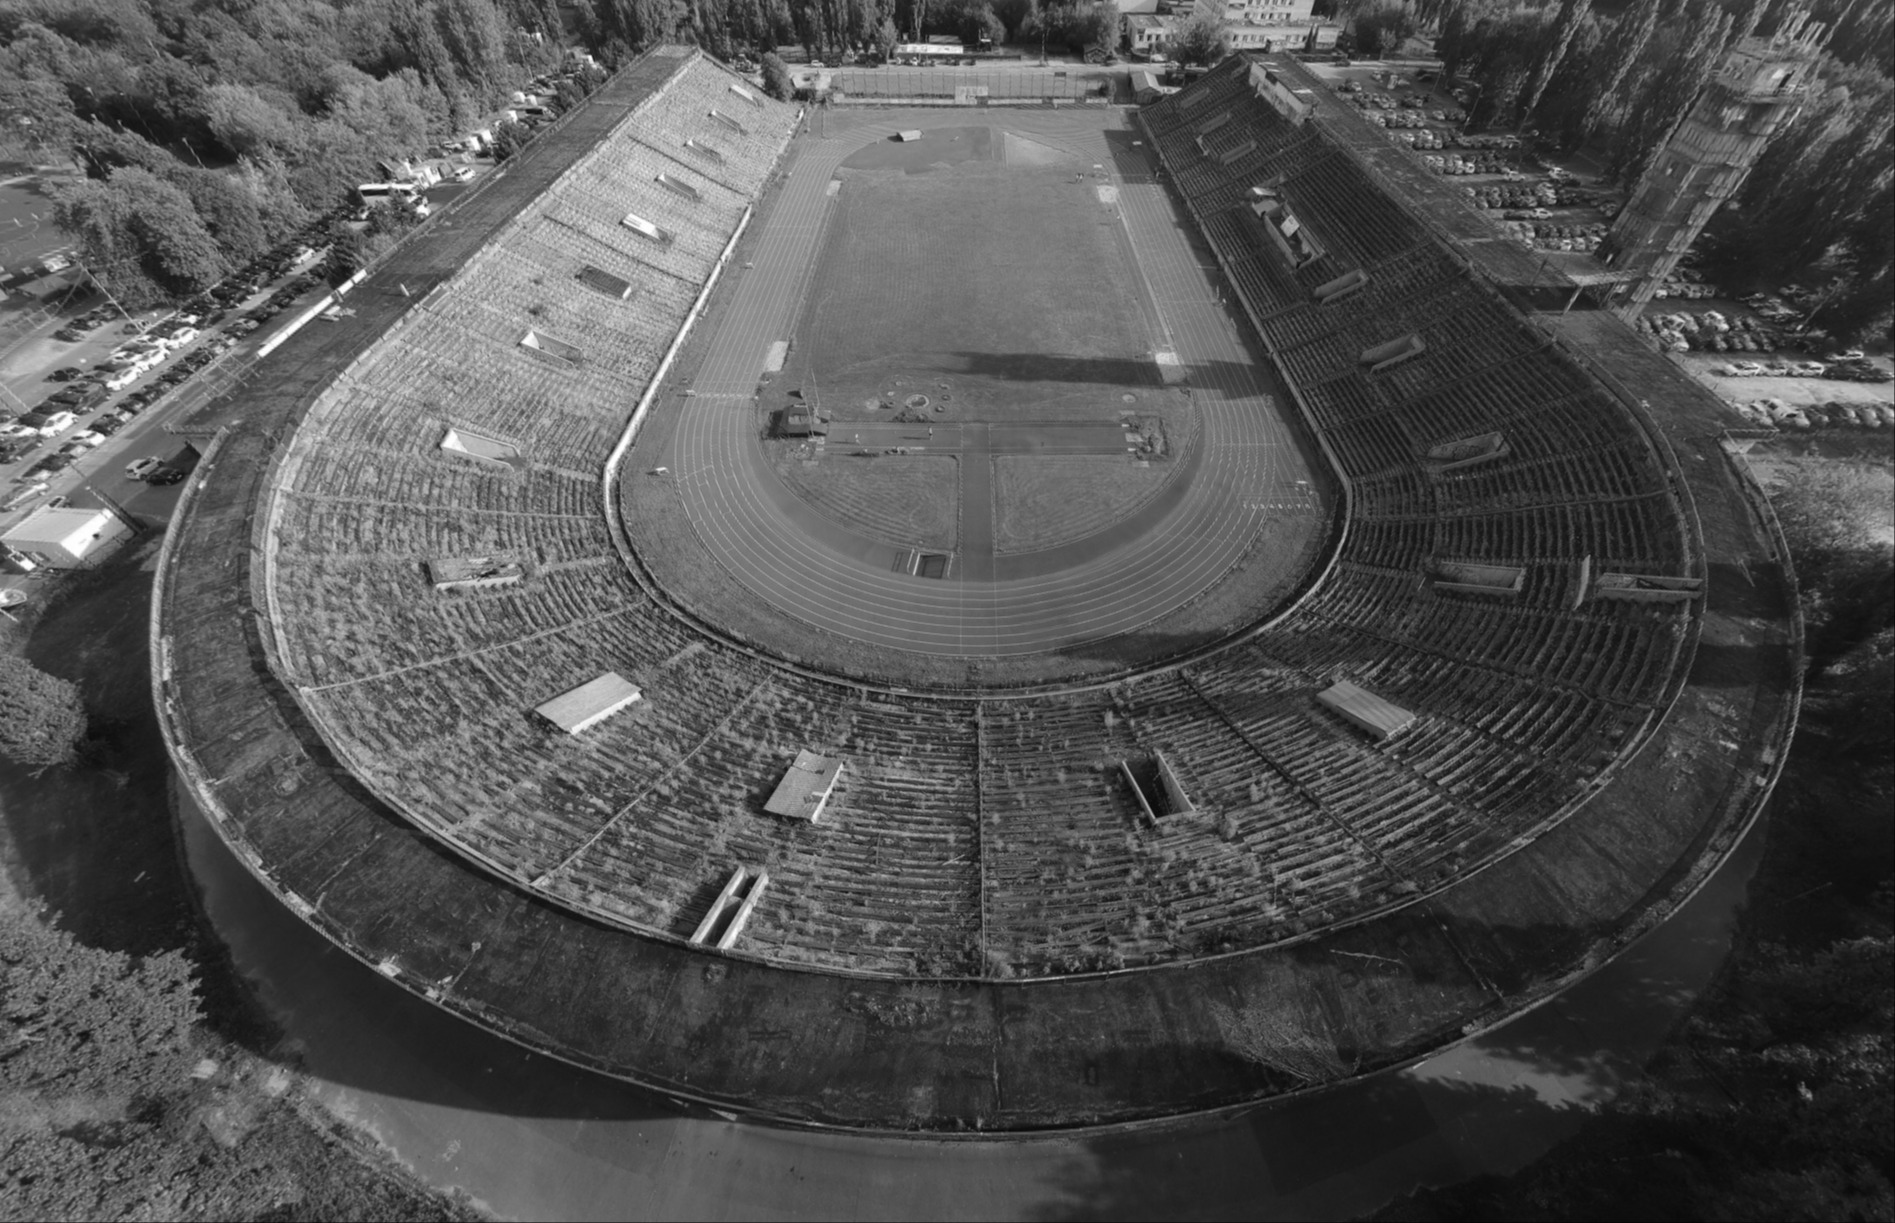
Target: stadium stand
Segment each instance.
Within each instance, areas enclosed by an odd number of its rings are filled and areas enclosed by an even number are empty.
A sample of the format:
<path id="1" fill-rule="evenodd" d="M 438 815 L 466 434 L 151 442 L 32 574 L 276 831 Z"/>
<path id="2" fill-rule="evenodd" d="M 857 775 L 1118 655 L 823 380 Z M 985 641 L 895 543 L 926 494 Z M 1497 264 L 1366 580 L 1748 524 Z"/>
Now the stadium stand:
<path id="1" fill-rule="evenodd" d="M 874 693 L 779 666 L 676 618 L 640 593 L 600 519 L 597 476 L 660 359 L 784 151 L 793 114 L 695 57 L 320 397 L 286 451 L 269 508 L 268 586 L 280 674 L 349 769 L 418 827 L 503 878 L 606 924 L 776 962 L 872 974 L 1035 976 L 1132 967 L 1276 942 L 1409 902 L 1555 822 L 1664 708 L 1693 602 L 1571 599 L 1580 559 L 1614 575 L 1686 575 L 1694 559 L 1661 460 L 1632 417 L 1534 334 L 1314 125 L 1297 128 L 1253 95 L 1239 67 L 1223 68 L 1144 112 L 1147 129 L 1301 405 L 1354 489 L 1354 514 L 1332 574 L 1285 619 L 1239 645 L 1102 689 L 1027 695 Z M 608 672 L 641 697 L 576 735 L 552 731 L 521 713 Z M 820 821 L 776 818 L 768 805 L 788 763 L 803 754 L 849 762 L 829 783 Z M 1291 270 L 1243 200 L 1267 179 L 1326 253 Z M 1372 740 L 1317 701 L 1334 690 L 1368 692 L 1414 716 L 1399 734 Z M 517 557 L 518 579 L 493 589 L 436 590 L 431 558 Z M 1147 819 L 1126 761 L 1171 779 L 1177 813 Z M 450 428 L 518 449 L 517 462 L 499 465 L 441 452 Z M 1442 589 L 1441 574 L 1507 572 L 1505 600 Z M 1492 433 L 1506 441 L 1483 462 L 1455 469 L 1430 452 Z M 1418 337 L 1415 356 L 1371 373 L 1360 354 L 1405 334 Z M 1324 303 L 1314 290 L 1355 272 L 1361 285 Z M 631 213 L 666 232 L 658 243 L 622 224 Z M 520 347 L 527 331 L 573 349 Z"/>

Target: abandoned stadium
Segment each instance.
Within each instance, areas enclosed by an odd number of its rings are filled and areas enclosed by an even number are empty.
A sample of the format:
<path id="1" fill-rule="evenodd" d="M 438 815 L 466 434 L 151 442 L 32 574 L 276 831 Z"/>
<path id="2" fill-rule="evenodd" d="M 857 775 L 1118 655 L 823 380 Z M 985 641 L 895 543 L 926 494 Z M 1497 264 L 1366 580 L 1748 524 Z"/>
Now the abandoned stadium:
<path id="1" fill-rule="evenodd" d="M 153 623 L 154 693 L 182 781 L 254 873 L 330 940 L 437 1005 L 536 1049 L 713 1108 L 804 1124 L 956 1134 L 1150 1122 L 1257 1102 L 1405 1064 L 1547 999 L 1666 916 L 1719 862 L 1767 797 L 1796 716 L 1795 590 L 1773 522 L 1731 451 L 1722 407 L 1606 315 L 1545 309 L 1541 271 L 1480 231 L 1352 113 L 1297 88 L 1295 67 L 1242 56 L 1141 112 L 1094 106 L 836 112 L 819 134 L 698 52 L 664 47 L 643 56 L 370 271 L 348 316 L 299 332 L 203 458 L 164 547 Z M 828 433 L 781 438 L 771 418 L 799 403 Z"/>

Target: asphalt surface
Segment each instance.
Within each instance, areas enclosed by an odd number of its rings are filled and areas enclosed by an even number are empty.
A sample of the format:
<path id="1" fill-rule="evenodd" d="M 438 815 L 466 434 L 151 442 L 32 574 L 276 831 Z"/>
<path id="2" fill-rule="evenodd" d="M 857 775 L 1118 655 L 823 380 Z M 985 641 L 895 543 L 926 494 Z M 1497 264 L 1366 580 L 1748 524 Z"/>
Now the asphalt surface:
<path id="1" fill-rule="evenodd" d="M 997 566 L 964 521 L 962 550 L 943 582 L 900 574 L 846 525 L 786 512 L 755 434 L 753 397 L 770 344 L 792 335 L 806 268 L 822 243 L 829 184 L 842 160 L 897 127 L 925 130 L 966 126 L 965 111 L 831 112 L 820 136 L 803 138 L 794 151 L 780 195 L 759 225 L 751 262 L 726 274 L 737 277 L 735 296 L 686 399 L 670 456 L 634 462 L 627 479 L 676 479 L 696 531 L 713 556 L 756 595 L 809 623 L 872 644 L 945 655 L 999 656 L 1035 653 L 1127 632 L 1164 616 L 1210 589 L 1244 558 L 1274 510 L 1315 511 L 1311 480 L 1269 371 L 1255 365 L 1190 240 L 1191 223 L 1147 173 L 1144 151 L 1130 147 L 1121 111 L 1007 112 L 989 121 L 1072 153 L 1111 176 L 1131 246 L 1159 318 L 1154 348 L 1176 352 L 1203 420 L 1203 466 L 1159 521 L 1121 523 L 1106 546 Z M 676 474 L 651 474 L 660 463 Z"/>

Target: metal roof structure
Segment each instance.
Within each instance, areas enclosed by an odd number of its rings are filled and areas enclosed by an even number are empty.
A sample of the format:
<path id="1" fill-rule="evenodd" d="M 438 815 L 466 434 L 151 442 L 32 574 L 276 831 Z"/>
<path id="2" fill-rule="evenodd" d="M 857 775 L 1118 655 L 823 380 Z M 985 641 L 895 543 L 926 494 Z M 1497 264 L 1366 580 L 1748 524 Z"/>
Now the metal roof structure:
<path id="1" fill-rule="evenodd" d="M 536 707 L 535 712 L 569 734 L 578 734 L 642 698 L 642 690 L 615 672 L 609 671 Z"/>
<path id="2" fill-rule="evenodd" d="M 776 815 L 815 822 L 819 819 L 844 766 L 844 759 L 825 757 L 805 749 L 800 752 L 765 804 L 765 810 Z"/>

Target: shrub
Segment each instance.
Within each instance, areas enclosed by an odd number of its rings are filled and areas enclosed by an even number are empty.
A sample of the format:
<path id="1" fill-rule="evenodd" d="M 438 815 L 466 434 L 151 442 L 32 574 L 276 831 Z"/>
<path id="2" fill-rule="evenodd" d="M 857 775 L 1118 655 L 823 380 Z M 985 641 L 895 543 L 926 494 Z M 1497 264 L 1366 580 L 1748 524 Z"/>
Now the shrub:
<path id="1" fill-rule="evenodd" d="M 788 100 L 792 92 L 792 83 L 787 67 L 780 57 L 773 52 L 767 52 L 761 58 L 761 63 L 765 90 L 770 96 L 779 100 Z"/>

